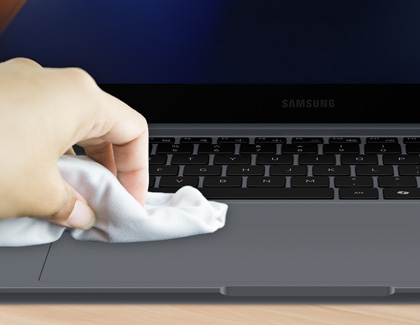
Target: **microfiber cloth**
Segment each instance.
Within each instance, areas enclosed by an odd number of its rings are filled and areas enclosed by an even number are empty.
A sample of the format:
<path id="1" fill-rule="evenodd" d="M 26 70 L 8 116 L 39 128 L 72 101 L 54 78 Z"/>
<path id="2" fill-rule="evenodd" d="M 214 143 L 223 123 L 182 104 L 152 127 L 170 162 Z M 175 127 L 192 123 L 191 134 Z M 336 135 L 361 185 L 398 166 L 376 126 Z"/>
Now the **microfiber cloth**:
<path id="1" fill-rule="evenodd" d="M 92 229 L 86 230 L 70 228 L 54 224 L 39 218 L 24 217 L 12 219 L 5 219 L 0 221 L 0 246 L 26 246 L 50 243 L 58 240 L 62 235 L 64 231 L 69 231 L 72 237 L 77 240 L 115 243 L 120 242 L 134 242 L 164 240 L 203 234 L 212 233 L 223 227 L 226 221 L 227 204 L 219 202 L 207 200 L 197 188 L 186 186 L 177 189 L 175 193 L 148 192 L 144 206 L 138 203 L 111 172 L 103 166 L 86 156 L 62 155 L 58 162 L 58 167 L 63 179 L 76 189 L 87 201 L 96 214 L 96 222 Z"/>

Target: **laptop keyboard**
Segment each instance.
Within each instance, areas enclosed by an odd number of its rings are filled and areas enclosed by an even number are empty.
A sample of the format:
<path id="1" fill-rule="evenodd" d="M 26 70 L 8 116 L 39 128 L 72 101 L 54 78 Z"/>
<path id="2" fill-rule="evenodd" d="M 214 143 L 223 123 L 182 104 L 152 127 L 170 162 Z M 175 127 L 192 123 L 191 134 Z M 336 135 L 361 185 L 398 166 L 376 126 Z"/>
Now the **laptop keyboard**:
<path id="1" fill-rule="evenodd" d="M 420 173 L 420 138 L 410 137 L 285 137 L 240 137 L 166 138 L 150 137 L 149 172 L 150 176 L 149 191 L 173 193 L 182 186 L 189 185 L 199 189 L 207 199 L 283 199 L 346 200 L 379 200 L 420 199 L 419 177 Z"/>

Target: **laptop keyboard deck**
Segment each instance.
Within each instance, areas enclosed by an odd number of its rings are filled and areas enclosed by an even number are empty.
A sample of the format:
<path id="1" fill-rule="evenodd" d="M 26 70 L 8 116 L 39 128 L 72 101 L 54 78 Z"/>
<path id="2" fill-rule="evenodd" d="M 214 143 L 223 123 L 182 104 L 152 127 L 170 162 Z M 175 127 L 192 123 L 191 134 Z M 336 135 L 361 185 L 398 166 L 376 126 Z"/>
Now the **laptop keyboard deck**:
<path id="1" fill-rule="evenodd" d="M 419 177 L 420 171 L 420 138 L 410 137 L 273 137 L 194 137 L 151 137 L 149 143 L 149 172 L 150 176 L 149 191 L 171 193 L 183 186 L 190 185 L 200 190 L 207 199 L 263 199 L 366 200 L 420 199 Z"/>

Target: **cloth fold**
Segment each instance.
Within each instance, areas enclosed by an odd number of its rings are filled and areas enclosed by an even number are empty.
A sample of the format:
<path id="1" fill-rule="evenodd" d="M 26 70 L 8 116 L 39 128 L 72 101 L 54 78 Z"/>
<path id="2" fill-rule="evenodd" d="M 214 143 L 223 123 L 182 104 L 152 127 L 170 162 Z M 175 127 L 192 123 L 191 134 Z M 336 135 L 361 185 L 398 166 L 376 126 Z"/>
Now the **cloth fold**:
<path id="1" fill-rule="evenodd" d="M 181 187 L 174 193 L 168 193 L 148 192 L 144 208 L 135 200 L 108 169 L 86 156 L 63 155 L 59 160 L 58 167 L 63 179 L 81 193 L 95 212 L 97 220 L 93 228 L 84 230 L 63 227 L 38 218 L 23 217 L 14 219 L 0 220 L 0 246 L 26 246 L 50 243 L 58 240 L 62 235 L 64 231 L 69 231 L 72 237 L 77 240 L 115 243 L 120 242 L 136 242 L 172 239 L 215 232 L 225 225 L 228 206 L 224 203 L 207 200 L 200 191 L 190 186 Z"/>

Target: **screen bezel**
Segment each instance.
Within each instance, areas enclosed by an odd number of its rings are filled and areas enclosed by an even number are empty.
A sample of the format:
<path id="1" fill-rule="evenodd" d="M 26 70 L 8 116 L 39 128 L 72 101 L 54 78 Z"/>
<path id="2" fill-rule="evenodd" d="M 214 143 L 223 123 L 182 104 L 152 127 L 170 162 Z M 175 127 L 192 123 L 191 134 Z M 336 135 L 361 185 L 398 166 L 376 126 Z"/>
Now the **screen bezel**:
<path id="1" fill-rule="evenodd" d="M 146 117 L 149 123 L 416 123 L 416 117 L 415 110 L 419 105 L 420 84 L 98 84 L 103 90 L 125 102 Z"/>

